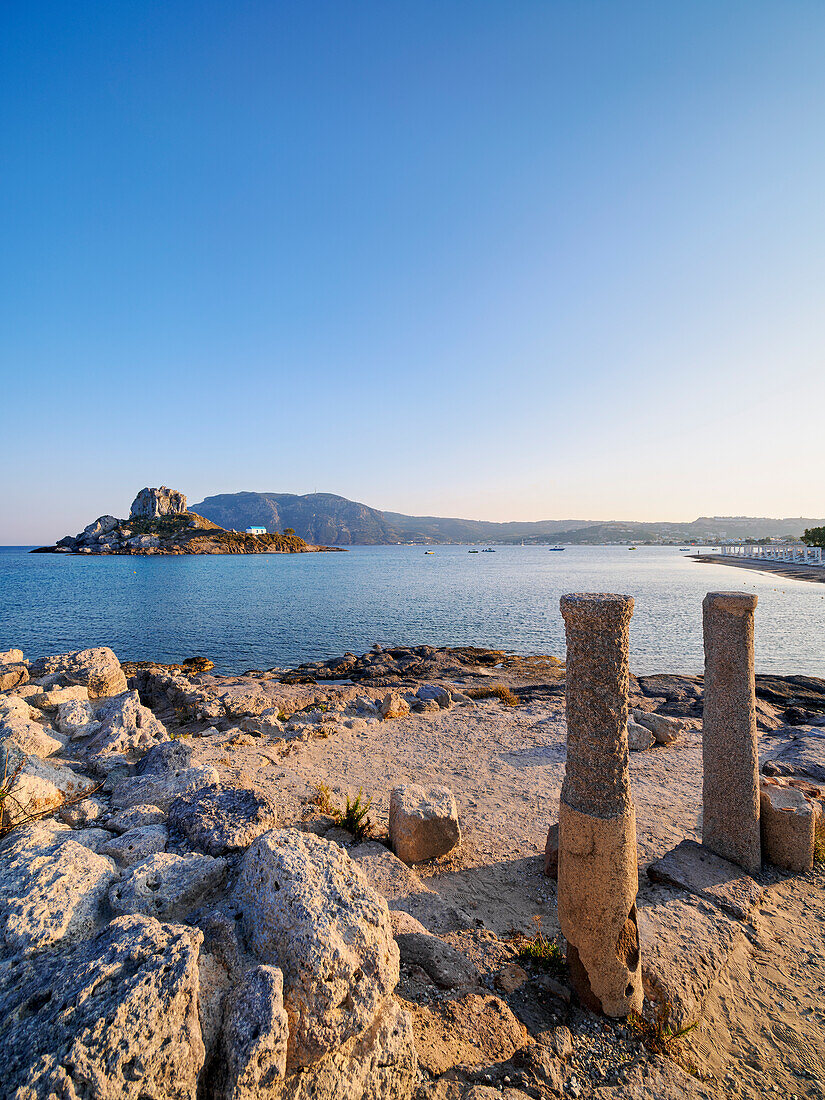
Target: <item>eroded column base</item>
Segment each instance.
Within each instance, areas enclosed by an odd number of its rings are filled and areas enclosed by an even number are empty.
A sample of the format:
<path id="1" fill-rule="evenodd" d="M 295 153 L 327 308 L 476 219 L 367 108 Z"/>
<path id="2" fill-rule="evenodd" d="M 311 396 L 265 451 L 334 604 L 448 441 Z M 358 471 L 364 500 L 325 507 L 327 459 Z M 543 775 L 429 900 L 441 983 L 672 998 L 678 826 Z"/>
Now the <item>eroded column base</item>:
<path id="1" fill-rule="evenodd" d="M 617 1017 L 641 1010 L 643 998 L 641 966 L 635 903 L 638 883 L 635 812 L 632 806 L 622 814 L 607 819 L 581 813 L 561 800 L 559 819 L 558 913 L 562 932 L 567 940 L 571 979 L 583 1003 L 592 1008 L 600 1007 L 605 1014 Z"/>

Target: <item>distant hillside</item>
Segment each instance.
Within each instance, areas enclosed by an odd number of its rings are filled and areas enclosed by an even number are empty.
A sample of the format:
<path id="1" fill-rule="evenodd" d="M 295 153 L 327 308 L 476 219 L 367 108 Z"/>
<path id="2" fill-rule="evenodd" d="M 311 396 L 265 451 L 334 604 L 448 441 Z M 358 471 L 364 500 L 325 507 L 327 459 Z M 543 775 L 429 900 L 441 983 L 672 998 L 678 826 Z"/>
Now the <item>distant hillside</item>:
<path id="1" fill-rule="evenodd" d="M 341 546 L 398 543 L 470 543 L 474 542 L 596 544 L 616 542 L 650 543 L 773 538 L 798 538 L 806 527 L 825 525 L 825 519 L 803 518 L 702 517 L 684 523 L 580 520 L 553 520 L 503 523 L 455 518 L 415 517 L 393 512 L 384 512 L 333 494 L 293 494 L 244 492 L 212 496 L 192 506 L 192 510 L 225 528 L 242 531 L 249 526 L 264 526 L 272 533 L 290 527 L 309 543 Z"/>
<path id="2" fill-rule="evenodd" d="M 265 526 L 270 533 L 291 528 L 308 542 L 325 545 L 380 544 L 402 541 L 379 511 L 336 495 L 323 493 L 303 495 L 272 493 L 241 492 L 208 497 L 198 504 L 192 505 L 192 510 L 225 528 L 242 531 L 251 526 Z"/>

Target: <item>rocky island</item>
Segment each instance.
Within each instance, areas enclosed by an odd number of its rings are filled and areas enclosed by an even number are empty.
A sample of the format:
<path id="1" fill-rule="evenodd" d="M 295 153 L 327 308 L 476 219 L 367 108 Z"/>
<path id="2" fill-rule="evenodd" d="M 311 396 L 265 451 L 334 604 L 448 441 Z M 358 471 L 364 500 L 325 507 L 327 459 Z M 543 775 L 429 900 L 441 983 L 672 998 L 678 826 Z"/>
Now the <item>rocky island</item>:
<path id="1" fill-rule="evenodd" d="M 246 532 L 230 531 L 187 509 L 187 499 L 183 493 L 163 486 L 159 488 L 144 488 L 137 495 L 131 507 L 129 519 L 122 519 L 109 515 L 100 516 L 76 536 L 67 535 L 52 546 L 38 547 L 32 553 L 58 553 L 124 555 L 146 555 L 298 553 L 341 550 L 340 548 L 312 545 L 293 533 Z"/>

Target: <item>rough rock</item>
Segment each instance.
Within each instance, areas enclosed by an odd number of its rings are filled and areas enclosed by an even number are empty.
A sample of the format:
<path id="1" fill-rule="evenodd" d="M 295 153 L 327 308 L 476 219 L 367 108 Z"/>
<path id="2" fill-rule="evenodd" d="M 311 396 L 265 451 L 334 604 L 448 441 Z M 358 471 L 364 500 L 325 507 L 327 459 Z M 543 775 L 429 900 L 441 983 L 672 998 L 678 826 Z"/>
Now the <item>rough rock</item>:
<path id="1" fill-rule="evenodd" d="M 72 699 L 59 704 L 56 722 L 58 729 L 71 739 L 76 739 L 90 736 L 99 730 L 99 725 L 95 720 L 95 715 L 92 707 L 88 700 Z"/>
<path id="2" fill-rule="evenodd" d="M 226 878 L 227 865 L 225 860 L 199 854 L 184 856 L 166 853 L 156 853 L 133 865 L 109 891 L 109 902 L 113 912 L 120 914 L 139 913 L 167 920 L 185 917 L 211 891 L 221 885 Z"/>
<path id="3" fill-rule="evenodd" d="M 27 666 L 21 662 L 12 662 L 10 663 L 0 663 L 0 691 L 5 692 L 26 683 L 29 679 L 29 672 Z"/>
<path id="4" fill-rule="evenodd" d="M 399 953 L 392 935 L 386 903 L 376 894 L 361 871 L 339 847 L 313 835 L 292 829 L 271 831 L 256 840 L 246 853 L 235 893 L 242 909 L 245 932 L 256 955 L 264 962 L 278 963 L 284 972 L 286 991 L 285 1004 L 289 1019 L 289 1069 L 308 1066 L 368 1029 L 398 981 Z"/>
<path id="5" fill-rule="evenodd" d="M 498 972 L 495 977 L 495 983 L 497 988 L 506 994 L 512 993 L 523 986 L 529 979 L 528 973 L 520 966 L 516 963 L 511 961 L 505 964 Z"/>
<path id="6" fill-rule="evenodd" d="M 223 1029 L 223 1070 L 226 1079 L 224 1090 L 225 1100 L 276 1100 L 280 1097 L 286 1066 L 288 1031 L 288 1018 L 283 1002 L 283 976 L 280 970 L 271 966 L 257 966 L 249 971 L 227 997 Z"/>
<path id="7" fill-rule="evenodd" d="M 153 746 L 140 761 L 136 770 L 138 775 L 162 775 L 179 772 L 184 769 L 191 767 L 195 755 L 193 746 L 185 740 L 177 739 Z"/>
<path id="8" fill-rule="evenodd" d="M 277 808 L 269 799 L 249 789 L 224 788 L 218 785 L 210 785 L 188 796 L 177 799 L 170 808 L 169 825 L 182 833 L 193 847 L 215 856 L 248 847 L 257 837 L 277 826 Z"/>
<path id="9" fill-rule="evenodd" d="M 642 965 L 646 995 L 653 1000 L 671 1003 L 671 1025 L 678 1029 L 698 1020 L 705 997 L 724 968 L 742 926 L 722 913 L 716 906 L 691 896 L 668 894 L 657 903 L 639 909 L 637 915 L 640 940 L 643 945 Z"/>
<path id="10" fill-rule="evenodd" d="M 428 1005 L 409 1006 L 413 1020 L 413 1029 L 421 1066 L 431 1073 L 439 1075 L 459 1066 L 471 1069 L 509 1060 L 527 1040 L 527 1029 L 518 1021 L 504 1001 L 495 995 L 470 992 L 461 997 L 436 1001 Z"/>
<path id="11" fill-rule="evenodd" d="M 152 804 L 167 812 L 176 798 L 193 794 L 203 787 L 219 783 L 219 776 L 216 769 L 208 766 L 186 768 L 161 774 L 149 774 L 126 777 L 113 786 L 111 806 L 114 811 L 145 804 Z"/>
<path id="12" fill-rule="evenodd" d="M 137 691 L 128 691 L 108 700 L 97 708 L 95 715 L 99 728 L 86 750 L 97 770 L 108 770 L 123 763 L 134 763 L 150 749 L 159 743 L 169 741 L 169 736 L 164 726 L 147 707 L 142 706 Z"/>
<path id="13" fill-rule="evenodd" d="M 677 886 L 717 906 L 729 915 L 739 920 L 747 920 L 760 902 L 763 892 L 759 884 L 739 867 L 692 840 L 686 839 L 660 859 L 650 864 L 647 873 L 651 881 Z"/>
<path id="14" fill-rule="evenodd" d="M 100 850 L 102 854 L 110 857 L 121 867 L 130 867 L 152 855 L 165 851 L 168 841 L 168 829 L 162 824 L 143 826 L 130 830 L 108 840 Z"/>
<path id="15" fill-rule="evenodd" d="M 19 957 L 0 969 L 0 1048 L 3 1052 L 4 1094 L 20 1100 L 80 1100 L 195 1100 L 204 1053 L 197 1008 L 199 932 L 133 915 L 116 919 L 92 940 L 84 941 L 65 952 L 43 954 L 31 959 Z"/>
<path id="16" fill-rule="evenodd" d="M 111 816 L 107 822 L 107 828 L 121 834 L 136 828 L 165 823 L 167 814 L 155 805 L 147 804 L 135 804 Z"/>
<path id="17" fill-rule="evenodd" d="M 387 902 L 392 909 L 408 913 L 430 931 L 436 933 L 448 932 L 473 926 L 473 920 L 467 913 L 449 903 L 438 893 L 427 886 L 420 876 L 380 843 L 372 841 L 351 848 L 349 854 L 362 870 L 372 886 Z"/>
<path id="18" fill-rule="evenodd" d="M 406 863 L 415 863 L 448 853 L 460 842 L 461 836 L 455 799 L 450 788 L 436 786 L 425 788 L 416 784 L 406 784 L 394 788 L 391 793 L 389 808 L 389 833 L 392 846 L 397 856 Z"/>
<path id="19" fill-rule="evenodd" d="M 89 698 L 93 699 L 121 694 L 127 690 L 126 678 L 114 653 L 109 647 L 97 647 L 39 659 L 30 666 L 30 674 L 33 679 L 53 678 L 56 686 L 82 685 L 87 688 Z"/>
<path id="20" fill-rule="evenodd" d="M 677 740 L 685 730 L 685 723 L 676 718 L 654 713 L 649 713 L 639 709 L 633 709 L 633 716 L 635 722 L 647 728 L 654 736 L 657 743 L 665 745 L 670 744 Z"/>
<path id="21" fill-rule="evenodd" d="M 69 805 L 62 810 L 57 815 L 60 821 L 74 828 L 78 828 L 99 820 L 106 810 L 106 805 L 100 798 L 86 798 Z"/>
<path id="22" fill-rule="evenodd" d="M 39 724 L 30 718 L 31 708 L 26 701 L 16 696 L 0 697 L 0 773 L 10 774 L 20 761 L 21 757 L 29 755 L 45 758 L 64 747 L 65 739 L 53 736 L 54 731 Z"/>
<path id="23" fill-rule="evenodd" d="M 178 491 L 162 486 L 158 488 L 145 488 L 139 491 L 131 506 L 130 517 L 145 518 L 155 518 L 161 516 L 183 514 L 187 513 L 187 503 L 186 496 Z"/>
<path id="24" fill-rule="evenodd" d="M 89 696 L 87 688 L 81 684 L 68 687 L 58 687 L 45 690 L 38 687 L 33 687 L 32 694 L 26 696 L 28 702 L 34 707 L 42 711 L 51 711 L 58 710 L 63 703 L 74 701 L 88 702 Z"/>
<path id="25" fill-rule="evenodd" d="M 794 736 L 792 741 L 774 756 L 774 763 L 780 765 L 784 774 L 795 774 L 807 777 L 819 783 L 825 783 L 825 730 L 797 726 L 793 731 Z"/>
<path id="26" fill-rule="evenodd" d="M 410 712 L 410 705 L 398 692 L 392 691 L 385 696 L 381 704 L 380 709 L 382 717 L 386 720 L 406 717 Z"/>
<path id="27" fill-rule="evenodd" d="M 23 650 L 19 649 L 13 648 L 5 651 L 0 651 L 0 665 L 7 664 L 15 664 L 23 662 L 24 658 Z"/>
<path id="28" fill-rule="evenodd" d="M 813 806 L 801 791 L 793 787 L 784 787 L 763 778 L 761 785 L 760 818 L 763 857 L 778 868 L 798 873 L 805 873 L 813 869 L 816 819 Z"/>
<path id="29" fill-rule="evenodd" d="M 287 1077 L 279 1100 L 412 1100 L 418 1077 L 418 1063 L 410 1017 L 392 999 L 388 999 L 367 1031 L 337 1052 L 306 1070 Z"/>
<path id="30" fill-rule="evenodd" d="M 0 911 L 0 925 L 5 954 L 32 953 L 87 937 L 94 931 L 102 900 L 118 873 L 112 861 L 75 842 L 69 829 L 51 824 L 20 828 L 3 843 L 0 859 L 0 895 L 4 899 Z"/>
<path id="31" fill-rule="evenodd" d="M 34 815 L 38 815 L 61 806 L 68 800 L 78 799 L 94 790 L 95 785 L 92 781 L 69 768 L 32 755 L 21 754 L 10 740 L 6 746 L 7 752 L 0 745 L 0 773 L 5 769 L 7 775 L 17 772 L 0 807 L 0 818 L 6 824 L 17 824 Z"/>
<path id="32" fill-rule="evenodd" d="M 650 748 L 656 743 L 656 739 L 653 733 L 648 727 L 630 719 L 627 724 L 628 738 L 628 748 L 632 751 L 644 751 Z"/>
<path id="33" fill-rule="evenodd" d="M 396 934 L 396 941 L 399 948 L 401 961 L 405 964 L 419 967 L 426 972 L 436 985 L 443 989 L 454 989 L 469 985 L 477 985 L 481 982 L 479 972 L 469 959 L 454 947 L 426 931 Z"/>

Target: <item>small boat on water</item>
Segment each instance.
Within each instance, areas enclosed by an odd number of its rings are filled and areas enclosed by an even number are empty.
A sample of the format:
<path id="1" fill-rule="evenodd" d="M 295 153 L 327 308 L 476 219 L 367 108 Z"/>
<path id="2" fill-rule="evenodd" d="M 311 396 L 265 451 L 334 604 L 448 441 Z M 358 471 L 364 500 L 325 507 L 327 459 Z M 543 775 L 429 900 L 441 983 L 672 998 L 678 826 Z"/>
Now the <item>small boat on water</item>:
<path id="1" fill-rule="evenodd" d="M 468 551 L 468 553 L 473 554 L 477 554 L 480 552 L 479 551 L 475 549 L 472 549 Z"/>
<path id="2" fill-rule="evenodd" d="M 680 548 L 680 552 L 689 552 L 691 548 L 687 547 L 682 547 L 684 548 Z"/>
<path id="3" fill-rule="evenodd" d="M 425 551 L 425 556 L 428 555 L 433 555 L 435 552 L 431 550 L 427 550 L 429 551 Z"/>
<path id="4" fill-rule="evenodd" d="M 629 546 L 628 549 L 630 551 L 634 551 L 638 548 L 634 546 Z"/>
<path id="5" fill-rule="evenodd" d="M 492 548 L 487 548 L 480 551 L 483 553 L 495 553 L 496 551 Z"/>
<path id="6" fill-rule="evenodd" d="M 560 552 L 566 549 L 564 546 L 554 546 L 548 548 L 548 552 Z"/>

